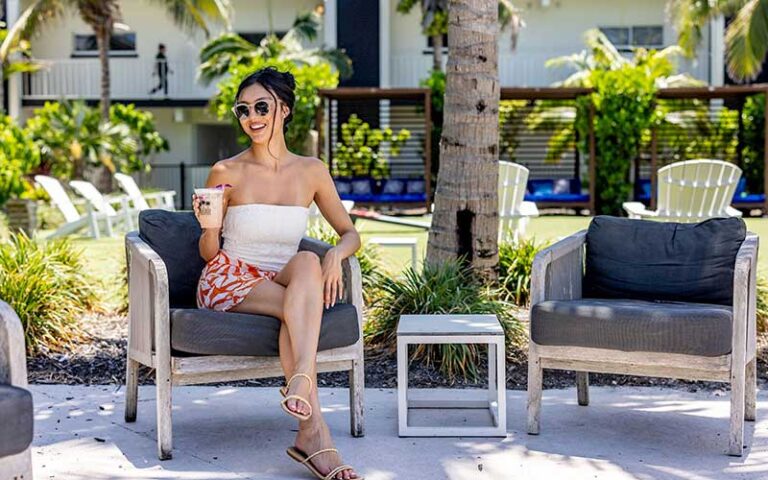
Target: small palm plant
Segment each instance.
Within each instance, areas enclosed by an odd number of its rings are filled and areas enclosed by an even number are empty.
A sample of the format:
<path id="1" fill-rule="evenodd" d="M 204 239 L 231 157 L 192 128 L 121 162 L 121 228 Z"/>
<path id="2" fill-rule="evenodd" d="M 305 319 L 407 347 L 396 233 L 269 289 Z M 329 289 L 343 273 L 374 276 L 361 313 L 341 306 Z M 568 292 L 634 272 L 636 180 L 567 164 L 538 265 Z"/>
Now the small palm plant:
<path id="1" fill-rule="evenodd" d="M 471 269 L 458 260 L 433 265 L 426 262 L 418 272 L 409 266 L 400 278 L 384 278 L 380 286 L 380 294 L 371 307 L 367 322 L 364 327 L 364 334 L 367 344 L 394 350 L 396 345 L 397 328 L 400 316 L 404 314 L 495 314 L 505 331 L 507 350 L 519 343 L 524 336 L 521 324 L 511 315 L 512 305 L 501 298 L 497 289 L 484 283 Z M 483 354 L 479 345 L 448 344 L 444 345 L 422 345 L 417 348 L 412 357 L 434 365 L 449 378 L 453 379 L 460 375 L 474 380 L 478 378 Z"/>

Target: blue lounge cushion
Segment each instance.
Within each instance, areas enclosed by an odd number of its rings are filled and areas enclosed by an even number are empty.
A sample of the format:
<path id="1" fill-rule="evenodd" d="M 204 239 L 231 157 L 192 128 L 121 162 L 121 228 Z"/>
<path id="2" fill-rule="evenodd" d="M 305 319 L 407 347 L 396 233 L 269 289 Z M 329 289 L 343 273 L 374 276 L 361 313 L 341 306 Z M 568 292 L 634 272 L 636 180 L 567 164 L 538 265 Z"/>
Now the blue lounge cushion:
<path id="1" fill-rule="evenodd" d="M 586 264 L 584 284 L 584 297 L 630 299 L 657 301 L 673 301 L 729 305 L 733 303 L 733 280 L 736 255 L 746 236 L 746 225 L 740 217 L 716 218 L 693 224 L 639 220 L 604 216 L 597 216 L 590 223 L 586 238 Z"/>
<path id="2" fill-rule="evenodd" d="M 523 200 L 534 202 L 568 203 L 585 202 L 589 201 L 589 195 L 581 193 L 581 183 L 579 179 L 575 178 L 567 179 L 562 178 L 558 179 L 532 179 L 528 180 L 526 193 Z"/>

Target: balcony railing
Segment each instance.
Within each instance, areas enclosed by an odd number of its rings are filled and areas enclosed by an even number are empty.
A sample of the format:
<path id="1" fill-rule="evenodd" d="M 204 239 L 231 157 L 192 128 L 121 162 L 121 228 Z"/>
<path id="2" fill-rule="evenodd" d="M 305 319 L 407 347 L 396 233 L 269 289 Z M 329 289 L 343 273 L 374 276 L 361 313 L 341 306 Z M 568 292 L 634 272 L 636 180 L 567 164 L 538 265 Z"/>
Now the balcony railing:
<path id="1" fill-rule="evenodd" d="M 155 64 L 154 59 L 122 58 L 111 58 L 110 63 L 110 76 L 111 98 L 116 99 L 144 100 L 168 98 L 186 100 L 207 100 L 216 92 L 215 84 L 205 87 L 195 81 L 197 63 L 193 61 L 169 61 L 168 90 L 167 96 L 162 90 L 154 94 L 148 92 L 160 83 L 158 77 L 153 75 Z M 35 73 L 25 75 L 23 83 L 23 99 L 28 100 L 53 100 L 63 98 L 98 99 L 100 95 L 100 81 L 101 71 L 98 59 L 88 58 L 86 59 L 41 60 L 47 67 Z"/>
<path id="2" fill-rule="evenodd" d="M 568 68 L 545 68 L 546 61 L 552 58 L 569 54 L 574 52 L 542 51 L 536 52 L 519 52 L 512 54 L 501 54 L 499 60 L 499 67 L 500 85 L 507 87 L 538 87 L 549 86 L 568 77 L 574 71 Z M 419 81 L 427 77 L 432 67 L 432 58 L 431 54 L 416 53 L 392 56 L 390 64 L 391 87 L 412 87 L 419 86 Z M 709 62 L 707 58 L 702 58 L 697 61 L 681 61 L 679 67 L 680 72 L 686 72 L 698 79 L 705 81 L 709 80 L 708 70 Z M 444 63 L 447 56 L 444 56 Z"/>

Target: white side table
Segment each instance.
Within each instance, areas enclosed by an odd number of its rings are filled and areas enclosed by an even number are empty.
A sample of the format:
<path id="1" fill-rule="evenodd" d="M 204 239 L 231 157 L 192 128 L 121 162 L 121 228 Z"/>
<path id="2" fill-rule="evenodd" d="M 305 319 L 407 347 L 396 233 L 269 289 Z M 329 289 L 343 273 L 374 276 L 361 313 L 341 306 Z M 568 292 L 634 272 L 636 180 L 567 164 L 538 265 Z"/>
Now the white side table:
<path id="1" fill-rule="evenodd" d="M 506 436 L 506 389 L 504 332 L 495 315 L 401 315 L 397 332 L 398 414 L 399 436 L 440 437 L 475 436 Z M 447 391 L 418 389 L 414 390 L 408 388 L 408 347 L 412 344 L 488 344 L 488 390 L 458 389 Z M 488 409 L 494 426 L 409 426 L 409 408 L 454 408 Z"/>
<path id="2" fill-rule="evenodd" d="M 367 240 L 369 243 L 378 245 L 384 247 L 408 247 L 411 251 L 411 265 L 415 270 L 418 265 L 418 253 L 417 249 L 418 241 L 416 237 L 374 237 Z"/>

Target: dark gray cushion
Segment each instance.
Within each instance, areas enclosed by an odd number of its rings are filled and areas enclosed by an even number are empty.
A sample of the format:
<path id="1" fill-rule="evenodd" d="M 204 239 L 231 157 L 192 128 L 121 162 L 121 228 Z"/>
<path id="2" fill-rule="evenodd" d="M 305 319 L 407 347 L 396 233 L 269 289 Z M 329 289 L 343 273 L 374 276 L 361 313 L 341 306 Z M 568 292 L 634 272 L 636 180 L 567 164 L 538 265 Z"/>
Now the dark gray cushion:
<path id="1" fill-rule="evenodd" d="M 694 224 L 668 223 L 601 216 L 597 216 L 590 224 L 586 238 L 586 268 L 584 284 L 584 297 L 682 301 L 731 305 L 733 296 L 733 279 L 736 254 L 746 236 L 746 226 L 741 218 L 717 218 Z"/>
<path id="2" fill-rule="evenodd" d="M 657 352 L 712 356 L 718 356 L 730 353 L 732 333 L 732 307 L 711 304 L 610 299 L 581 299 L 566 301 L 546 301 L 533 306 L 531 313 L 531 338 L 536 344 L 545 345 L 590 347 L 635 352 Z"/>
<path id="3" fill-rule="evenodd" d="M 171 308 L 196 308 L 196 290 L 199 279 L 206 262 L 199 256 L 199 239 L 202 232 L 199 223 L 191 211 L 170 211 L 154 209 L 142 211 L 139 215 L 139 228 L 140 238 L 147 243 L 164 261 L 169 276 L 169 301 Z"/>
<path id="4" fill-rule="evenodd" d="M 171 309 L 171 346 L 177 352 L 202 355 L 239 355 L 278 356 L 278 335 L 281 322 L 274 317 L 230 312 L 222 312 L 205 309 Z M 355 344 L 360 336 L 356 307 L 350 304 L 338 304 L 323 313 L 319 343 L 319 351 Z"/>
<path id="5" fill-rule="evenodd" d="M 33 437 L 33 403 L 31 393 L 27 390 L 13 386 L 0 384 L 0 458 L 19 453 L 23 451 L 31 444 Z"/>

